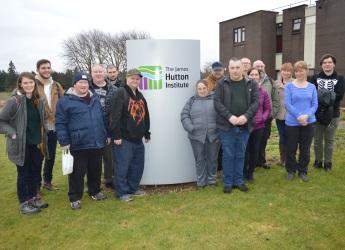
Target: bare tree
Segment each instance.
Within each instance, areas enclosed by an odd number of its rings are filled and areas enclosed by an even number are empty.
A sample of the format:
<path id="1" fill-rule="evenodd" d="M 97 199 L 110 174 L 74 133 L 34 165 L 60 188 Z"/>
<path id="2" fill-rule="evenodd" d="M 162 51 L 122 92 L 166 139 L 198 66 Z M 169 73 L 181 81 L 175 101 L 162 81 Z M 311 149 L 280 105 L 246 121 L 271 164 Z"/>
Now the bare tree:
<path id="1" fill-rule="evenodd" d="M 211 74 L 212 69 L 211 68 L 212 62 L 205 62 L 201 71 L 201 79 L 207 78 L 206 77 L 210 74 Z"/>
<path id="2" fill-rule="evenodd" d="M 116 66 L 122 72 L 126 70 L 127 63 L 126 60 L 126 40 L 145 39 L 151 38 L 148 33 L 140 31 L 130 31 L 113 34 L 107 33 L 97 30 L 91 30 L 91 31 L 80 33 L 73 37 L 68 39 L 63 42 L 63 56 L 65 59 L 69 68 L 77 68 L 77 69 L 90 72 L 93 64 L 97 63 L 109 65 L 111 64 Z"/>

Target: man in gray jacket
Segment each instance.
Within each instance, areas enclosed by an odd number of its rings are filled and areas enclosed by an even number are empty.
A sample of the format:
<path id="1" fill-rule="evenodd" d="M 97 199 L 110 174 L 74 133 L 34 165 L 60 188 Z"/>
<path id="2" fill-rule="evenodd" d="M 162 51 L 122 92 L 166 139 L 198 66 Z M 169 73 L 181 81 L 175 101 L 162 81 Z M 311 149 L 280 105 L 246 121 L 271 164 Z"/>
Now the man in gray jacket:
<path id="1" fill-rule="evenodd" d="M 252 127 L 252 121 L 258 108 L 259 100 L 259 95 L 257 83 L 251 80 L 248 80 L 243 77 L 243 66 L 240 60 L 236 58 L 232 58 L 229 62 L 229 72 L 230 78 L 225 78 L 220 81 L 216 89 L 214 101 L 215 107 L 217 114 L 217 125 L 223 150 L 223 157 L 222 162 L 223 167 L 224 193 L 231 193 L 233 187 L 237 187 L 244 192 L 249 191 L 243 180 L 243 170 L 246 147 L 250 131 Z"/>

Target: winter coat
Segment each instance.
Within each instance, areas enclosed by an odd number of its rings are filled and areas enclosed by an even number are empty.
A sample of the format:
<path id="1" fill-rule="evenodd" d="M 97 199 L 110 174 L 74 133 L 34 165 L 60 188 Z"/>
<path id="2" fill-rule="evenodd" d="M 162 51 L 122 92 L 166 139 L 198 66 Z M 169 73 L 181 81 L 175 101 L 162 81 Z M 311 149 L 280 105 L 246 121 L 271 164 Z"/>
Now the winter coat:
<path id="1" fill-rule="evenodd" d="M 232 115 L 231 111 L 230 113 L 231 101 L 232 81 L 226 77 L 221 80 L 218 84 L 215 92 L 214 101 L 215 109 L 217 113 L 217 127 L 224 130 L 228 130 L 230 128 L 235 127 L 228 121 Z M 247 125 L 250 132 L 253 125 L 253 120 L 259 104 L 259 94 L 257 84 L 255 81 L 245 79 L 247 87 L 247 93 L 248 107 L 247 111 L 243 114 L 248 120 Z"/>
<path id="2" fill-rule="evenodd" d="M 24 166 L 26 143 L 27 117 L 27 113 L 26 96 L 23 95 L 16 91 L 16 94 L 9 99 L 4 107 L 0 113 L 0 133 L 5 134 L 6 138 L 6 149 L 8 156 L 9 160 L 13 162 L 16 166 Z M 49 158 L 47 147 L 47 137 L 45 132 L 47 131 L 47 117 L 45 111 L 45 100 L 42 96 L 39 101 L 38 108 L 42 126 L 42 143 L 40 149 L 47 159 Z M 12 135 L 16 134 L 16 139 L 12 139 Z"/>
<path id="3" fill-rule="evenodd" d="M 253 130 L 254 130 L 266 127 L 265 126 L 266 121 L 270 118 L 271 110 L 271 106 L 269 97 L 267 93 L 263 88 L 259 88 L 259 104 L 258 109 L 255 115 L 255 122 Z"/>
<path id="4" fill-rule="evenodd" d="M 280 120 L 285 120 L 286 109 L 285 106 L 285 87 L 287 83 L 292 81 L 294 79 L 291 79 L 284 84 L 285 83 L 282 83 L 281 79 L 279 80 L 277 80 L 275 84 L 276 85 L 277 99 L 278 97 L 279 106 L 277 110 L 277 111 L 273 117 L 274 118 Z"/>
<path id="5" fill-rule="evenodd" d="M 266 73 L 262 81 L 261 87 L 266 90 L 270 99 L 271 106 L 272 108 L 271 117 L 276 117 L 277 113 L 279 109 L 279 99 L 278 94 L 275 83 L 274 82 L 272 78 L 270 78 Z"/>
<path id="6" fill-rule="evenodd" d="M 188 133 L 188 137 L 191 139 L 196 140 L 204 144 L 207 138 L 210 142 L 214 142 L 218 137 L 217 129 L 216 124 L 216 118 L 217 114 L 214 108 L 214 93 L 212 92 L 205 97 L 201 97 L 197 95 L 191 97 L 186 103 L 181 113 L 181 121 L 184 128 Z"/>
<path id="7" fill-rule="evenodd" d="M 51 105 L 50 107 L 47 100 L 45 103 L 45 110 L 47 117 L 48 123 L 54 125 L 55 123 L 55 118 L 56 106 L 59 99 L 64 95 L 64 91 L 61 85 L 57 82 L 52 80 L 51 93 Z M 44 90 L 44 85 L 38 78 L 38 76 L 36 76 L 37 90 L 38 88 L 39 95 L 45 98 L 46 98 Z"/>
<path id="8" fill-rule="evenodd" d="M 116 92 L 111 102 L 112 106 L 109 112 L 109 127 L 111 138 L 116 140 L 123 139 L 136 143 L 141 143 L 144 136 L 146 139 L 150 139 L 150 120 L 148 107 L 145 99 L 141 92 L 136 88 L 135 95 L 128 85 L 123 86 L 125 87 L 120 87 Z"/>
<path id="9" fill-rule="evenodd" d="M 99 149 L 105 146 L 107 135 L 105 127 L 104 116 L 98 96 L 89 91 L 91 100 L 89 104 L 85 103 L 82 98 L 78 96 L 74 93 L 73 88 L 70 88 L 60 100 L 57 105 L 56 118 L 56 130 L 59 143 L 63 146 L 70 145 L 70 150 L 93 149 Z"/>

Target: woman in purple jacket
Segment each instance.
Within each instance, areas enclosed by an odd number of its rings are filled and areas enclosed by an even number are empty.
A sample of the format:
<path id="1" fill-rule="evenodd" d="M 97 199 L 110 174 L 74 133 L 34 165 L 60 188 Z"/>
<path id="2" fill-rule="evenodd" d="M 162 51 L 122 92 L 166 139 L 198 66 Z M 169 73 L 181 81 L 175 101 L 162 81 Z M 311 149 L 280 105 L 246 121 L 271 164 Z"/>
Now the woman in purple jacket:
<path id="1" fill-rule="evenodd" d="M 259 149 L 266 121 L 267 121 L 270 116 L 271 112 L 271 106 L 269 97 L 266 91 L 261 87 L 263 73 L 260 69 L 252 68 L 247 73 L 249 78 L 256 81 L 258 83 L 259 91 L 259 106 L 255 116 L 254 125 L 249 137 L 247 146 L 246 150 L 246 154 L 244 170 L 244 178 L 248 181 L 254 181 L 253 175 L 256 164 L 258 159 L 259 153 Z"/>

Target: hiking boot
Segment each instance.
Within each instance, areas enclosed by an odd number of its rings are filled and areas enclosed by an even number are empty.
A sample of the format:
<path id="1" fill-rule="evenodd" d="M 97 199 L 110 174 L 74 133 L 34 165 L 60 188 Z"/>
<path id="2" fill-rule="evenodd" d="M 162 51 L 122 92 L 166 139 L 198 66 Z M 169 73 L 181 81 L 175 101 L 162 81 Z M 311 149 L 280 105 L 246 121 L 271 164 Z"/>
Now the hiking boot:
<path id="1" fill-rule="evenodd" d="M 81 209 L 81 201 L 79 200 L 73 202 L 71 202 L 70 205 L 73 210 L 80 209 Z"/>
<path id="2" fill-rule="evenodd" d="M 27 201 L 26 201 L 20 204 L 20 212 L 23 214 L 34 214 L 40 212 L 40 209 L 36 207 L 32 206 L 32 204 L 31 204 Z"/>
<path id="3" fill-rule="evenodd" d="M 146 195 L 146 192 L 142 190 L 137 190 L 137 191 L 132 194 L 132 195 L 137 197 L 141 197 Z"/>
<path id="4" fill-rule="evenodd" d="M 322 169 L 323 168 L 322 163 L 322 161 L 315 160 L 314 165 L 315 168 Z"/>
<path id="5" fill-rule="evenodd" d="M 107 198 L 102 192 L 100 192 L 96 194 L 91 196 L 90 197 L 94 200 L 98 201 L 103 200 Z"/>
<path id="6" fill-rule="evenodd" d="M 292 181 L 294 179 L 294 175 L 296 174 L 293 173 L 288 173 L 287 175 L 287 179 L 288 181 Z"/>
<path id="7" fill-rule="evenodd" d="M 327 172 L 331 171 L 332 166 L 332 162 L 325 162 L 324 165 L 324 170 Z"/>
<path id="8" fill-rule="evenodd" d="M 43 202 L 41 198 L 39 198 L 36 196 L 29 200 L 29 203 L 34 207 L 39 209 L 43 209 L 48 207 L 48 203 Z"/>
<path id="9" fill-rule="evenodd" d="M 225 193 L 231 193 L 232 191 L 232 187 L 230 186 L 224 186 L 223 191 Z"/>
<path id="10" fill-rule="evenodd" d="M 237 186 L 238 189 L 243 192 L 248 192 L 249 191 L 248 187 L 244 184 L 241 184 Z"/>
<path id="11" fill-rule="evenodd" d="M 44 183 L 43 185 L 43 189 L 44 188 L 49 191 L 55 191 L 59 190 L 59 188 L 55 186 L 51 183 Z"/>
<path id="12" fill-rule="evenodd" d="M 123 202 L 129 202 L 133 200 L 132 196 L 128 194 L 127 194 L 120 196 L 118 199 Z"/>
<path id="13" fill-rule="evenodd" d="M 304 182 L 308 182 L 309 180 L 308 176 L 304 173 L 300 173 L 299 176 L 300 179 Z"/>

